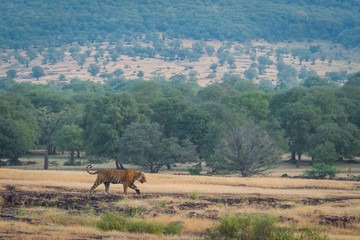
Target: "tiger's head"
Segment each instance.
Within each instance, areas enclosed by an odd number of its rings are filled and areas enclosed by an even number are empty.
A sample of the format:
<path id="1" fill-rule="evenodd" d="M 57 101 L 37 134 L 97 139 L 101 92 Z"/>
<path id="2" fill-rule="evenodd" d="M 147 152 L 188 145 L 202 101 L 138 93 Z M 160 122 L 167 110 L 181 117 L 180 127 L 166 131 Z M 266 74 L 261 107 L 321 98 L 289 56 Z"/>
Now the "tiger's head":
<path id="1" fill-rule="evenodd" d="M 147 182 L 146 178 L 144 174 L 145 173 L 139 172 L 139 174 L 137 176 L 136 180 L 137 180 L 141 183 Z"/>

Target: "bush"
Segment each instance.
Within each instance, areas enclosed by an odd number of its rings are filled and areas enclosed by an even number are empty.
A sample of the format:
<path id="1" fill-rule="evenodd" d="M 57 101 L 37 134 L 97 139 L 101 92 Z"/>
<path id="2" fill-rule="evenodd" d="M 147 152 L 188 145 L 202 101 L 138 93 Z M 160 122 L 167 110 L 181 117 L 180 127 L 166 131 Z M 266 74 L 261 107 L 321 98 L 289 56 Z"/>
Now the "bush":
<path id="1" fill-rule="evenodd" d="M 129 207 L 131 208 L 126 208 L 123 213 L 123 215 L 127 216 L 128 217 L 137 217 L 141 215 L 141 214 L 147 210 L 146 208 L 142 207 Z"/>
<path id="2" fill-rule="evenodd" d="M 173 222 L 165 226 L 164 230 L 164 234 L 169 235 L 176 235 L 181 233 L 183 228 L 183 225 L 181 223 Z"/>
<path id="3" fill-rule="evenodd" d="M 192 175 L 202 175 L 200 174 L 201 170 L 200 166 L 196 165 L 196 166 L 189 167 L 188 170 L 189 174 Z"/>
<path id="4" fill-rule="evenodd" d="M 198 191 L 194 190 L 196 191 L 191 192 L 189 195 L 189 197 L 193 200 L 198 199 Z"/>
<path id="5" fill-rule="evenodd" d="M 96 226 L 102 230 L 107 231 L 116 230 L 116 231 L 136 233 L 147 233 L 160 235 L 161 234 L 178 234 L 182 231 L 183 225 L 175 223 L 165 224 L 153 221 L 148 221 L 128 218 L 113 212 L 107 212 L 101 216 L 101 220 L 96 223 Z"/>
<path id="6" fill-rule="evenodd" d="M 278 218 L 273 216 L 262 216 L 258 214 L 254 215 L 247 214 L 245 215 L 230 215 L 225 217 L 220 220 L 220 224 L 215 228 L 210 231 L 207 236 L 207 239 L 227 239 L 250 240 L 320 240 L 324 240 L 328 238 L 325 236 L 321 236 L 318 232 L 314 232 L 310 229 L 306 229 L 306 231 L 297 232 L 297 230 L 280 228 L 277 224 L 278 224 Z"/>
<path id="7" fill-rule="evenodd" d="M 333 179 L 336 175 L 338 173 L 338 169 L 334 167 L 331 165 L 324 163 L 315 163 L 314 162 L 313 169 L 309 170 L 307 170 L 304 172 L 304 176 L 314 179 L 325 179 L 328 177 L 329 179 Z"/>

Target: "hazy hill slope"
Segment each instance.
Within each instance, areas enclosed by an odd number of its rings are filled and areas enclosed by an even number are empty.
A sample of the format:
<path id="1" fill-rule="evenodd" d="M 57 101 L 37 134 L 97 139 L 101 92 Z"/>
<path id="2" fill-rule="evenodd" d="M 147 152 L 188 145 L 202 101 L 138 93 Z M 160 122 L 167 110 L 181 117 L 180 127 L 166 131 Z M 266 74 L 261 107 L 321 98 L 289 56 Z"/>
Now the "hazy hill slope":
<path id="1" fill-rule="evenodd" d="M 339 0 L 326 1 L 318 0 L 313 1 L 307 0 L 299 1 L 289 0 L 285 1 L 275 0 L 181 0 L 177 1 L 155 0 L 134 1 L 130 0 L 74 0 L 70 1 L 64 0 L 51 1 L 45 0 L 2 0 L 0 10 L 0 48 L 24 48 L 32 45 L 43 46 L 57 46 L 78 41 L 81 45 L 89 41 L 114 41 L 123 36 L 135 37 L 141 34 L 161 32 L 171 37 L 182 38 L 228 40 L 240 41 L 262 39 L 270 42 L 285 41 L 300 41 L 307 39 L 331 40 L 350 47 L 358 46 L 360 37 L 360 17 L 359 12 L 360 0 L 345 1 Z"/>

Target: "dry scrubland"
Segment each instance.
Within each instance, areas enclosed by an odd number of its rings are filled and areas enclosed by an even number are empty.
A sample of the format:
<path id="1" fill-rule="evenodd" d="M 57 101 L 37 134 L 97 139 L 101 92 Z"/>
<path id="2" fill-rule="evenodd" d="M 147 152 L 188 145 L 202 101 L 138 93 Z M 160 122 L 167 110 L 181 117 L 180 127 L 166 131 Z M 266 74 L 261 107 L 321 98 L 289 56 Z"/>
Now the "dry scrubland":
<path id="1" fill-rule="evenodd" d="M 132 239 L 196 239 L 201 238 L 208 228 L 216 226 L 218 222 L 217 218 L 230 214 L 257 213 L 278 216 L 281 220 L 280 224 L 285 227 L 292 226 L 296 228 L 310 227 L 321 230 L 328 235 L 330 239 L 360 239 L 360 196 L 359 192 L 360 182 L 352 182 L 329 180 L 314 180 L 281 178 L 277 176 L 281 169 L 267 177 L 240 178 L 236 177 L 202 176 L 176 175 L 172 173 L 156 174 L 146 174 L 148 182 L 143 184 L 137 183 L 142 192 L 142 196 L 138 196 L 132 191 L 128 197 L 124 197 L 121 185 L 110 185 L 111 196 L 106 196 L 103 184 L 97 188 L 93 197 L 88 196 L 88 192 L 96 177 L 88 174 L 84 171 L 29 170 L 2 168 L 0 172 L 0 192 L 3 197 L 1 213 L 3 217 L 0 221 L 0 236 L 6 239 L 77 239 L 81 238 Z M 138 208 L 145 209 L 138 218 L 163 223 L 181 221 L 184 228 L 180 235 L 170 236 L 160 235 L 126 233 L 114 231 L 101 231 L 94 225 L 105 211 L 120 212 Z M 7 219 L 7 215 L 14 215 L 18 219 Z M 283 173 L 290 169 L 283 167 Z M 296 173 L 301 174 L 303 168 Z M 355 172 L 360 169 L 352 168 Z"/>
<path id="2" fill-rule="evenodd" d="M 101 66 L 100 73 L 111 73 L 120 68 L 124 71 L 123 77 L 130 79 L 136 79 L 139 71 L 144 71 L 143 79 L 148 80 L 154 77 L 162 76 L 169 78 L 176 74 L 183 74 L 187 75 L 191 71 L 195 70 L 198 74 L 198 84 L 202 86 L 221 80 L 224 73 L 231 73 L 243 76 L 244 71 L 248 69 L 252 62 L 250 54 L 238 51 L 239 48 L 245 48 L 245 45 L 236 42 L 232 43 L 229 52 L 234 58 L 236 69 L 231 69 L 228 63 L 218 67 L 215 74 L 210 68 L 211 64 L 218 63 L 219 59 L 216 56 L 216 51 L 222 46 L 222 42 L 216 41 L 210 41 L 205 43 L 215 48 L 215 53 L 211 56 L 204 54 L 198 61 L 192 62 L 186 60 L 166 61 L 158 55 L 153 58 L 130 57 L 125 55 L 120 55 L 116 62 L 112 61 L 108 53 L 105 50 L 105 55 L 96 63 L 93 56 L 97 51 L 95 46 L 81 47 L 81 54 L 88 50 L 92 52 L 91 57 L 87 58 L 85 63 L 81 68 L 77 63 L 66 50 L 64 59 L 54 64 L 42 64 L 42 58 L 41 56 L 31 61 L 28 67 L 20 63 L 12 57 L 8 62 L 1 62 L 0 67 L 0 77 L 6 76 L 6 71 L 13 69 L 17 70 L 18 77 L 14 80 L 21 82 L 28 81 L 44 84 L 53 81 L 57 82 L 60 75 L 65 75 L 67 81 L 76 78 L 83 80 L 89 80 L 97 82 L 103 82 L 103 80 L 99 75 L 93 78 L 87 70 L 91 63 L 95 63 Z M 253 41 L 251 46 L 256 48 L 256 57 L 263 55 L 268 55 L 270 59 L 276 63 L 276 54 L 275 50 L 279 48 L 309 48 L 309 46 L 320 46 L 322 51 L 329 57 L 324 61 L 317 60 L 314 66 L 310 62 L 303 62 L 300 66 L 298 58 L 294 58 L 289 54 L 283 56 L 285 63 L 294 67 L 299 71 L 304 66 L 309 70 L 315 70 L 320 76 L 324 77 L 326 72 L 340 71 L 355 72 L 360 71 L 360 62 L 359 55 L 360 49 L 346 49 L 340 46 L 324 42 L 300 43 L 293 42 L 291 43 L 282 43 L 272 44 L 260 41 L 259 42 Z M 271 80 L 275 86 L 278 72 L 275 65 L 269 65 L 264 74 L 259 76 L 255 81 L 266 80 Z M 35 66 L 41 66 L 45 71 L 45 76 L 40 78 L 39 81 L 30 77 L 31 69 Z M 182 39 L 183 47 L 191 47 L 195 41 L 191 40 Z M 102 44 L 101 46 L 104 50 L 114 47 L 107 44 Z M 11 49 L 1 54 L 11 55 L 15 53 Z M 26 54 L 19 51 L 22 56 Z M 328 64 L 331 57 L 332 63 Z M 143 42 L 142 46 L 147 46 Z"/>

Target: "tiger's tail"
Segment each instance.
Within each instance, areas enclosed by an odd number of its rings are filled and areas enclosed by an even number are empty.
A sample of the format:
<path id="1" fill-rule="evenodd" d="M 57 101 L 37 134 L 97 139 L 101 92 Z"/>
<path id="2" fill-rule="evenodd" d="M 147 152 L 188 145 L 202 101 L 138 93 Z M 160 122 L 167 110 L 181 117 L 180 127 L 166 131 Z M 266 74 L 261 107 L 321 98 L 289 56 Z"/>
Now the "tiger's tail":
<path id="1" fill-rule="evenodd" d="M 88 174 L 90 174 L 94 175 L 99 173 L 101 171 L 93 172 L 93 173 L 88 170 L 92 168 L 92 166 L 93 165 L 89 164 L 86 166 L 86 170 Z"/>

